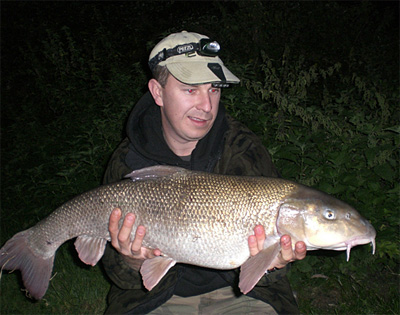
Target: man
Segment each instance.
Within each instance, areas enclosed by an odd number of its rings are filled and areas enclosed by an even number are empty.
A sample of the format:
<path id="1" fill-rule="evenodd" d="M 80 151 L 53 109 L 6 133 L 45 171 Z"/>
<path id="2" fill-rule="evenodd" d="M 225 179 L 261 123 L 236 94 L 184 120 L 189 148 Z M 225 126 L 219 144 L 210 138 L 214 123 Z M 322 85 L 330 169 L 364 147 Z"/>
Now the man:
<path id="1" fill-rule="evenodd" d="M 149 92 L 144 95 L 134 108 L 127 123 L 127 137 L 113 154 L 105 174 L 104 183 L 118 181 L 133 170 L 154 165 L 173 165 L 195 170 L 224 174 L 270 176 L 279 176 L 269 155 L 257 137 L 244 126 L 227 115 L 220 103 L 221 87 L 240 82 L 238 78 L 229 71 L 218 56 L 219 44 L 202 35 L 183 31 L 168 36 L 155 46 L 148 61 L 154 77 L 148 83 Z M 103 260 L 105 269 L 113 283 L 108 299 L 109 303 L 107 313 L 212 313 L 247 313 L 251 312 L 276 313 L 299 313 L 286 275 L 286 264 L 291 261 L 305 258 L 306 248 L 304 242 L 298 242 L 293 251 L 290 236 L 281 237 L 282 250 L 255 288 L 246 295 L 237 293 L 238 270 L 221 271 L 180 264 L 170 269 L 157 286 L 150 291 L 144 290 L 138 270 L 143 261 L 161 254 L 162 249 L 151 250 L 141 246 L 146 227 L 138 226 L 133 242 L 130 237 L 135 218 L 133 214 L 127 214 L 120 229 L 117 224 L 122 219 L 120 209 L 115 209 L 110 216 L 109 229 L 113 245 L 107 247 Z M 251 255 L 255 255 L 262 249 L 265 238 L 263 226 L 257 226 L 248 240 Z"/>

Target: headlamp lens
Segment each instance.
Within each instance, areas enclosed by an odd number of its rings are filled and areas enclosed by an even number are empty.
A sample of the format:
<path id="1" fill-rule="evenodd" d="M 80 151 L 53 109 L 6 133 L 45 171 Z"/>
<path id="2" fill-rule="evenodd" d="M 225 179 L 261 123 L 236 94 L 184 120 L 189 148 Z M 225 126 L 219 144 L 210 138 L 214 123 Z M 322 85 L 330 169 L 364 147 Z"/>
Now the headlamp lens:
<path id="1" fill-rule="evenodd" d="M 216 41 L 212 41 L 209 39 L 201 39 L 200 42 L 200 50 L 198 53 L 201 55 L 212 56 L 217 56 L 220 50 L 220 46 L 218 42 Z"/>

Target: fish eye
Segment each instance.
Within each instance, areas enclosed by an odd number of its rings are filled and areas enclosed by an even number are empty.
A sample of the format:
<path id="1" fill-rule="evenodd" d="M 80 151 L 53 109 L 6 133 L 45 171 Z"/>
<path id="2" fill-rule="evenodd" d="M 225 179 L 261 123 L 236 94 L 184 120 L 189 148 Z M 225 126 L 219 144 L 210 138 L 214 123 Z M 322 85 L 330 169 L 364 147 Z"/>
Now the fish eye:
<path id="1" fill-rule="evenodd" d="M 351 214 L 350 213 L 346 213 L 345 219 L 346 218 L 348 221 L 351 217 Z"/>
<path id="2" fill-rule="evenodd" d="M 329 220 L 334 220 L 336 217 L 335 212 L 331 210 L 326 210 L 324 213 L 325 218 Z"/>

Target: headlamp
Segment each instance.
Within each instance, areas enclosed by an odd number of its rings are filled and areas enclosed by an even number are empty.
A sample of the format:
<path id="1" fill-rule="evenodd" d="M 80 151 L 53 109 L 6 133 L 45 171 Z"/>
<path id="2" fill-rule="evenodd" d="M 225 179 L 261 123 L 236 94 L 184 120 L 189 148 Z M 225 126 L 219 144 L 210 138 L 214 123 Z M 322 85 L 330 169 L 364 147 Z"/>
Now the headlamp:
<path id="1" fill-rule="evenodd" d="M 199 55 L 212 56 L 217 56 L 220 50 L 220 46 L 218 42 L 216 41 L 211 41 L 213 40 L 202 38 L 199 43 L 200 49 L 199 48 L 198 53 Z"/>
<path id="2" fill-rule="evenodd" d="M 164 49 L 154 56 L 149 62 L 150 69 L 153 70 L 156 65 L 170 57 L 179 55 L 184 54 L 189 54 L 187 55 L 193 54 L 197 52 L 198 55 L 205 56 L 213 57 L 217 56 L 220 50 L 220 46 L 218 42 L 211 40 L 212 39 L 203 38 L 197 43 L 191 43 L 179 45 L 173 48 L 169 49 Z"/>

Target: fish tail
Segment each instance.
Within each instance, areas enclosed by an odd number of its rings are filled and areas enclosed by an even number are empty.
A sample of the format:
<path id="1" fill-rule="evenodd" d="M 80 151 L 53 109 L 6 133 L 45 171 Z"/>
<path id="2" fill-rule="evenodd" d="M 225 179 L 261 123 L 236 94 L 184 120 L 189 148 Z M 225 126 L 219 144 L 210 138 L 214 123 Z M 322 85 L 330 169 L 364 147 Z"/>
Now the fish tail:
<path id="1" fill-rule="evenodd" d="M 0 264 L 1 272 L 4 270 L 8 270 L 12 271 L 17 270 L 21 271 L 23 283 L 30 296 L 38 300 L 42 298 L 46 292 L 48 287 L 52 271 L 52 269 L 55 253 L 50 257 L 46 258 L 35 253 L 29 245 L 28 240 L 33 231 L 29 229 L 16 234 L 0 249 Z"/>

